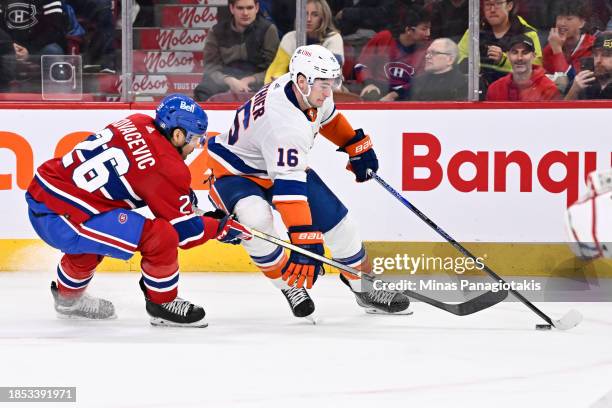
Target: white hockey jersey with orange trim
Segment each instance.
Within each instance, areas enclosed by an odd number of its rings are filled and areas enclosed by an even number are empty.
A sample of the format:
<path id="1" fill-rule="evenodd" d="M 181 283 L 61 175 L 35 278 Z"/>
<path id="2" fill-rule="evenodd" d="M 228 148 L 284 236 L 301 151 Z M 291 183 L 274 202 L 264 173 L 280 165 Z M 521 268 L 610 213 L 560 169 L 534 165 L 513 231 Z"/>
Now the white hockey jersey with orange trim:
<path id="1" fill-rule="evenodd" d="M 612 168 L 604 171 L 593 171 L 587 177 L 587 186 L 588 190 L 586 196 L 571 205 L 566 212 L 566 225 L 570 240 L 570 246 L 576 255 L 585 259 L 590 259 L 602 257 L 612 258 Z"/>
<path id="2" fill-rule="evenodd" d="M 273 203 L 306 202 L 306 170 L 308 166 L 308 156 L 320 127 L 331 121 L 337 114 L 332 96 L 327 99 L 321 108 L 313 108 L 302 112 L 297 101 L 302 96 L 294 92 L 289 73 L 264 87 L 237 111 L 233 126 L 229 131 L 208 140 L 208 149 L 211 159 L 211 166 L 217 178 L 229 175 L 246 176 L 265 188 L 272 187 Z"/>

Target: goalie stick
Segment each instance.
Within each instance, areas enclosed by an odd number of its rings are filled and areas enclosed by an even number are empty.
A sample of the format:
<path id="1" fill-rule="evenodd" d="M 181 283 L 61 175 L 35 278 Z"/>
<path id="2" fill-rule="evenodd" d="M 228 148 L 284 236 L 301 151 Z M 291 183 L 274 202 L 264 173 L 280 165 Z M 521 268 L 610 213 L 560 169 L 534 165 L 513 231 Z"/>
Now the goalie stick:
<path id="1" fill-rule="evenodd" d="M 401 293 L 435 307 L 456 315 L 461 316 L 472 314 L 492 306 L 504 300 L 507 296 L 507 291 L 489 292 L 484 293 L 465 302 L 456 304 L 448 304 L 428 297 L 422 294 L 409 290 L 403 290 Z M 370 282 L 375 282 L 376 278 L 357 269 L 343 264 L 328 258 L 314 253 L 273 236 L 246 226 L 242 225 L 253 236 L 299 253 L 329 265 L 366 280 Z"/>
<path id="2" fill-rule="evenodd" d="M 398 192 L 373 171 L 368 170 L 368 174 L 376 181 L 429 226 L 433 229 L 454 247 L 465 256 L 471 258 L 476 262 L 476 258 L 464 247 L 455 240 Z M 516 290 L 510 288 L 509 290 L 516 298 L 550 325 L 561 330 L 568 330 L 578 325 L 582 320 L 582 315 L 577 311 L 573 309 L 569 311 L 559 320 L 553 320 Z M 483 271 L 502 284 L 509 286 L 508 283 L 487 266 L 483 264 Z M 505 296 L 507 296 L 507 290 Z"/>

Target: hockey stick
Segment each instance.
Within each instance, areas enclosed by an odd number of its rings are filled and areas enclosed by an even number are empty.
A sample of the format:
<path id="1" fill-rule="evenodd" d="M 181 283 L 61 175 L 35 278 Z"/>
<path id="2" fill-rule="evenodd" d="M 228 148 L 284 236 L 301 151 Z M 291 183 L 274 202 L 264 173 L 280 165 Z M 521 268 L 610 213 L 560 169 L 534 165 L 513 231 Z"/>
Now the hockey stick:
<path id="1" fill-rule="evenodd" d="M 502 291 L 494 292 L 487 292 L 465 302 L 457 304 L 448 304 L 410 290 L 403 290 L 401 293 L 435 307 L 456 315 L 461 316 L 468 315 L 490 307 L 500 302 L 506 298 L 507 292 Z M 334 260 L 317 254 L 263 232 L 242 225 L 253 236 L 266 241 L 302 254 L 316 260 L 339 269 L 370 282 L 376 281 L 376 278 L 355 268 L 345 265 Z"/>
<path id="2" fill-rule="evenodd" d="M 368 174 L 373 178 L 384 188 L 399 200 L 403 204 L 440 235 L 456 249 L 465 256 L 472 259 L 476 262 L 475 256 L 450 236 L 436 224 L 431 220 L 373 171 L 368 170 Z M 564 315 L 561 319 L 557 320 L 552 319 L 522 295 L 522 294 L 511 288 L 508 290 L 520 301 L 550 325 L 561 330 L 568 330 L 578 325 L 582 320 L 582 316 L 577 310 L 571 310 Z M 483 264 L 483 270 L 490 276 L 505 286 L 509 286 L 509 284 L 487 266 Z M 506 296 L 508 291 L 504 291 Z"/>

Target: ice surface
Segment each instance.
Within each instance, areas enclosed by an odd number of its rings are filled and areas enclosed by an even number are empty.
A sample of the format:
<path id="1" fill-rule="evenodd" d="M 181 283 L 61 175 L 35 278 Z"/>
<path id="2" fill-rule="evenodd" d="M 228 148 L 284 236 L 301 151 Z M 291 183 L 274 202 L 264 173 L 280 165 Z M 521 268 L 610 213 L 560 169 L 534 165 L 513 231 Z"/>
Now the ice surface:
<path id="1" fill-rule="evenodd" d="M 612 303 L 538 303 L 552 318 L 558 318 L 571 308 L 579 309 L 586 319 L 571 331 L 535 331 L 534 325 L 543 322 L 520 303 L 504 303 L 472 316 L 458 317 L 419 303 L 411 305 L 415 313 L 411 316 L 365 315 L 335 274 L 320 278 L 312 292 L 320 319 L 318 326 L 293 317 L 282 294 L 261 276 L 253 274 L 182 274 L 180 295 L 205 307 L 210 325 L 207 329 L 150 327 L 136 273 L 101 273 L 91 282 L 90 293 L 114 301 L 119 319 L 105 323 L 56 319 L 48 286 L 52 273 L 0 273 L 0 386 L 77 386 L 77 404 L 45 403 L 44 407 L 288 407 L 366 407 L 371 408 L 392 407 L 513 407 L 589 407 L 612 389 Z M 17 407 L 41 407 L 37 404 L 19 403 Z"/>

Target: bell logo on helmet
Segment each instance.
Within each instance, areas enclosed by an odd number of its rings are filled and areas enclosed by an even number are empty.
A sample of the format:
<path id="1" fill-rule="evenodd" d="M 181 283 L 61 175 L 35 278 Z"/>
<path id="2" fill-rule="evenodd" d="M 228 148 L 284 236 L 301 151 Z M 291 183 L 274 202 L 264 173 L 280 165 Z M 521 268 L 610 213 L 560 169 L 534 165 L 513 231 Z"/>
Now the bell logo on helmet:
<path id="1" fill-rule="evenodd" d="M 188 104 L 184 101 L 181 101 L 180 104 L 180 109 L 185 110 L 189 112 L 194 113 L 195 111 L 195 104 Z"/>
<path id="2" fill-rule="evenodd" d="M 165 97 L 157 108 L 156 112 L 155 123 L 164 130 L 166 138 L 169 132 L 176 128 L 182 128 L 186 133 L 187 144 L 195 136 L 199 137 L 205 133 L 208 125 L 208 119 L 206 114 L 202 108 L 191 98 L 182 94 L 173 94 Z"/>

